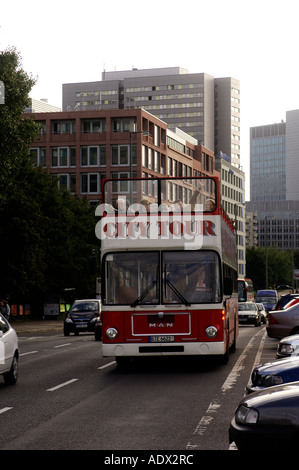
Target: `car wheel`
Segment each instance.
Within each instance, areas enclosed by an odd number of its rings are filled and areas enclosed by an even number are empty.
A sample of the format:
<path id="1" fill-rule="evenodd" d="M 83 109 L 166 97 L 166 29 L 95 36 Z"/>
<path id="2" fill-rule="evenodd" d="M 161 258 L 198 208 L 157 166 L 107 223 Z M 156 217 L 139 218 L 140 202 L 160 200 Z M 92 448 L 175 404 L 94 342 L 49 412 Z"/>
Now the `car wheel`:
<path id="1" fill-rule="evenodd" d="M 69 330 L 65 329 L 64 330 L 64 336 L 69 336 L 70 332 Z"/>
<path id="2" fill-rule="evenodd" d="M 18 378 L 18 358 L 16 354 L 13 359 L 12 365 L 10 371 L 6 373 L 3 375 L 5 383 L 8 385 L 12 385 L 16 383 Z"/>

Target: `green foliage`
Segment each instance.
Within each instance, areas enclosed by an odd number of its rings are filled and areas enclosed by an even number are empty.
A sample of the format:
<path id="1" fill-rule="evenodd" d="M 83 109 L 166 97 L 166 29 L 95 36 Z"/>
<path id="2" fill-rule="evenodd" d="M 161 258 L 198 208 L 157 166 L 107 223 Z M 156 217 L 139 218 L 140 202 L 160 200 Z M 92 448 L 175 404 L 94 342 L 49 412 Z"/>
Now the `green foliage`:
<path id="1" fill-rule="evenodd" d="M 279 285 L 285 284 L 292 285 L 291 260 L 292 252 L 287 250 L 282 250 L 277 247 L 269 246 L 271 247 L 267 247 L 268 269 L 268 282 L 269 286 L 276 287 Z M 266 288 L 266 255 L 264 247 L 252 247 L 246 249 L 246 276 L 252 279 L 255 290 Z"/>
<path id="2" fill-rule="evenodd" d="M 29 150 L 38 130 L 36 123 L 29 117 L 23 118 L 24 109 L 28 104 L 28 95 L 34 83 L 33 79 L 22 70 L 18 53 L 13 49 L 0 53 L 0 79 L 5 85 L 5 104 L 0 105 L 0 257 L 1 261 L 0 280 L 0 294 L 9 294 L 14 302 L 32 302 L 36 298 L 42 298 L 42 293 L 47 292 L 60 293 L 64 288 L 75 287 L 77 296 L 95 296 L 95 274 L 91 275 L 88 271 L 89 258 L 97 244 L 94 231 L 95 225 L 94 211 L 87 201 L 58 188 L 57 181 L 46 171 L 39 168 L 32 168 L 29 155 Z"/>

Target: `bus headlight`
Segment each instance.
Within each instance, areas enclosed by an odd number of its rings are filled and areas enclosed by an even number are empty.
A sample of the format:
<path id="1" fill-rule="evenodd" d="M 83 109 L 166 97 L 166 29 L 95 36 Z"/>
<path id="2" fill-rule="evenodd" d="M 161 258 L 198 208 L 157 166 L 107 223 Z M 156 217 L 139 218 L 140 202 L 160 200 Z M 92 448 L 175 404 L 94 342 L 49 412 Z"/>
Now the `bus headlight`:
<path id="1" fill-rule="evenodd" d="M 106 335 L 108 338 L 108 339 L 112 340 L 117 338 L 118 336 L 118 330 L 112 327 L 106 330 Z"/>
<path id="2" fill-rule="evenodd" d="M 208 337 L 212 339 L 216 337 L 218 332 L 216 327 L 212 326 L 210 326 L 206 328 L 205 333 Z"/>

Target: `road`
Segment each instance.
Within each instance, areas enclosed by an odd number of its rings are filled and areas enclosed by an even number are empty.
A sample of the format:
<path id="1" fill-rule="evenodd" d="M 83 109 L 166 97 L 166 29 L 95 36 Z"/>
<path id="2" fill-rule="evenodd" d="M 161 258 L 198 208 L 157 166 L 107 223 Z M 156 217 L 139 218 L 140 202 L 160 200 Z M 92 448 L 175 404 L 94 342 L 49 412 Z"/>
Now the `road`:
<path id="1" fill-rule="evenodd" d="M 191 452 L 201 450 L 229 450 L 228 427 L 238 402 L 242 397 L 252 369 L 255 364 L 275 359 L 275 352 L 278 341 L 267 337 L 265 327 L 240 326 L 237 350 L 226 365 L 220 365 L 214 361 L 182 359 L 153 360 L 142 364 L 137 364 L 128 371 L 119 371 L 113 359 L 101 357 L 101 343 L 95 341 L 92 334 L 64 337 L 61 331 L 49 333 L 19 334 L 20 352 L 20 376 L 17 385 L 8 387 L 0 378 L 0 450 L 108 450 L 142 450 Z"/>

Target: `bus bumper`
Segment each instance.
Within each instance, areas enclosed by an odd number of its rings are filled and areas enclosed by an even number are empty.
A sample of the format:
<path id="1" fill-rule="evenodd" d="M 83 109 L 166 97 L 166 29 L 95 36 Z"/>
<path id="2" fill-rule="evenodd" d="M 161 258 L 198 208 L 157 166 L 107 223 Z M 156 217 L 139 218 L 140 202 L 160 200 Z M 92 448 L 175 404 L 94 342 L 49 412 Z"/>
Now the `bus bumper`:
<path id="1" fill-rule="evenodd" d="M 225 347 L 223 342 L 189 343 L 185 343 L 162 343 L 154 344 L 146 343 L 134 344 L 114 343 L 112 344 L 102 343 L 102 353 L 103 357 L 131 357 L 154 356 L 161 356 L 184 355 L 188 356 L 195 355 L 201 356 L 208 355 L 225 355 Z"/>

